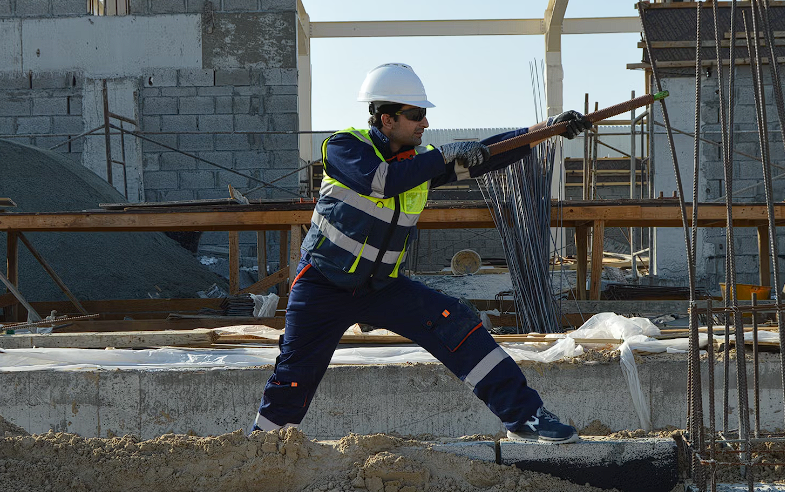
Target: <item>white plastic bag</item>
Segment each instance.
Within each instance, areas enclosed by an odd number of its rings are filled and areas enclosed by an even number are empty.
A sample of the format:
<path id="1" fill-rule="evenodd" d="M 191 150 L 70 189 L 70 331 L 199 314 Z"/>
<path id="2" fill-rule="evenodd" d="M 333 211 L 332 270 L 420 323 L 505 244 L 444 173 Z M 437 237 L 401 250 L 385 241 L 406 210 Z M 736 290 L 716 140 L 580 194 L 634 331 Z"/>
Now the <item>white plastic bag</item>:
<path id="1" fill-rule="evenodd" d="M 259 295 L 249 294 L 254 302 L 253 316 L 259 318 L 267 318 L 274 317 L 279 300 L 279 296 L 273 293 L 266 295 Z"/>

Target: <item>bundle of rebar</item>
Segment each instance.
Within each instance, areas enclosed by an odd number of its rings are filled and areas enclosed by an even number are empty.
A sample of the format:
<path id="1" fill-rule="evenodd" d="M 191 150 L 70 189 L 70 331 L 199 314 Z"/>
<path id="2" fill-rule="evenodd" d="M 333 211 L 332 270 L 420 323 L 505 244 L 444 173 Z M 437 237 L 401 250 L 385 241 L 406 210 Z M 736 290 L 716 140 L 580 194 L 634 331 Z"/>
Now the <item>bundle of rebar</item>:
<path id="1" fill-rule="evenodd" d="M 551 292 L 550 256 L 551 236 L 550 226 L 551 206 L 551 186 L 554 170 L 554 158 L 558 144 L 552 141 L 546 141 L 532 148 L 529 156 L 501 170 L 483 175 L 483 195 L 492 212 L 497 229 L 501 236 L 513 286 L 513 295 L 516 308 L 518 333 L 539 332 L 551 333 L 561 331 L 559 308 Z"/>

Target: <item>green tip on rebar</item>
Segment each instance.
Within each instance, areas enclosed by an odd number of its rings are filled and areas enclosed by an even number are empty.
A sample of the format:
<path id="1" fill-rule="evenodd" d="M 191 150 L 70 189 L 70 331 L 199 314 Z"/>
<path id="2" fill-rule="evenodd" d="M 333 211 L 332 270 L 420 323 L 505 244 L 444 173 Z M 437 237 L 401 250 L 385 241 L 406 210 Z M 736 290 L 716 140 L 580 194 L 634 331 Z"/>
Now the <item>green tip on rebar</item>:
<path id="1" fill-rule="evenodd" d="M 664 91 L 658 92 L 653 95 L 653 99 L 656 101 L 657 100 L 663 99 L 669 96 L 669 92 L 666 90 Z"/>

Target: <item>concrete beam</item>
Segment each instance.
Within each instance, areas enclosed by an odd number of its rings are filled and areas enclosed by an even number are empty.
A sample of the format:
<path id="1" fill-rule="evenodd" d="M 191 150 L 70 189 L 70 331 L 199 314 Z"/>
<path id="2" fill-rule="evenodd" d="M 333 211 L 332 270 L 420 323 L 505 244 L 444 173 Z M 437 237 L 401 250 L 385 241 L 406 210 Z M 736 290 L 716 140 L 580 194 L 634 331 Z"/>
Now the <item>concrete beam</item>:
<path id="1" fill-rule="evenodd" d="M 545 19 L 480 19 L 472 20 L 373 21 L 310 22 L 310 38 L 369 37 L 434 36 L 514 35 L 541 35 L 546 33 Z M 563 19 L 562 34 L 634 33 L 642 31 L 638 17 L 607 17 L 605 18 L 581 18 Z"/>
<path id="2" fill-rule="evenodd" d="M 131 370 L 27 371 L 20 367 L 0 374 L 0 408 L 1 416 L 35 434 L 50 430 L 74 432 L 87 437 L 129 434 L 150 438 L 169 432 L 214 435 L 247 428 L 255 415 L 271 365 L 259 368 Z M 466 386 L 439 363 L 409 365 L 401 364 L 355 366 L 342 365 L 330 366 L 301 428 L 312 439 L 336 439 L 351 433 L 395 432 L 406 435 L 430 434 L 447 437 L 481 434 L 496 434 L 504 429 L 500 421 Z M 540 392 L 549 409 L 581 430 L 596 419 L 614 431 L 640 427 L 626 380 L 618 363 L 590 363 L 523 364 L 529 384 Z M 682 360 L 643 359 L 638 368 L 642 391 L 650 405 L 653 427 L 684 426 L 687 410 L 686 354 Z M 781 427 L 782 392 L 778 356 L 763 357 L 760 373 L 761 426 L 772 430 Z M 715 387 L 715 401 L 722 402 L 722 386 Z M 731 368 L 731 392 L 735 392 L 735 364 Z M 736 399 L 731 397 L 730 414 L 736 419 Z M 702 363 L 703 377 L 707 377 L 707 363 Z M 717 364 L 714 374 L 721 374 L 722 363 Z M 708 392 L 704 393 L 704 408 L 708 408 Z M 717 419 L 721 419 L 722 407 L 717 405 Z"/>

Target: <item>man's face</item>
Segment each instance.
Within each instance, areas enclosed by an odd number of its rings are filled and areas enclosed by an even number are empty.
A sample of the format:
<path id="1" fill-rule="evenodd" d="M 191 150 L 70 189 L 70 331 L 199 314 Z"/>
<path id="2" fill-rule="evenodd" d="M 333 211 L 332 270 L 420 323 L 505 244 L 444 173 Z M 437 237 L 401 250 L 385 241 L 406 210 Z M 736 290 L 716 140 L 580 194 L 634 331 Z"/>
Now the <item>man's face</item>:
<path id="1" fill-rule="evenodd" d="M 389 115 L 383 115 L 383 125 L 382 130 L 390 140 L 390 144 L 392 152 L 397 152 L 401 147 L 421 145 L 423 132 L 428 126 L 428 122 L 427 117 L 423 117 L 420 121 L 415 121 L 408 118 L 416 118 L 415 114 L 417 107 L 410 105 L 404 105 L 401 110 L 402 113 L 395 118 Z M 407 112 L 407 110 L 416 110 L 412 111 Z"/>

